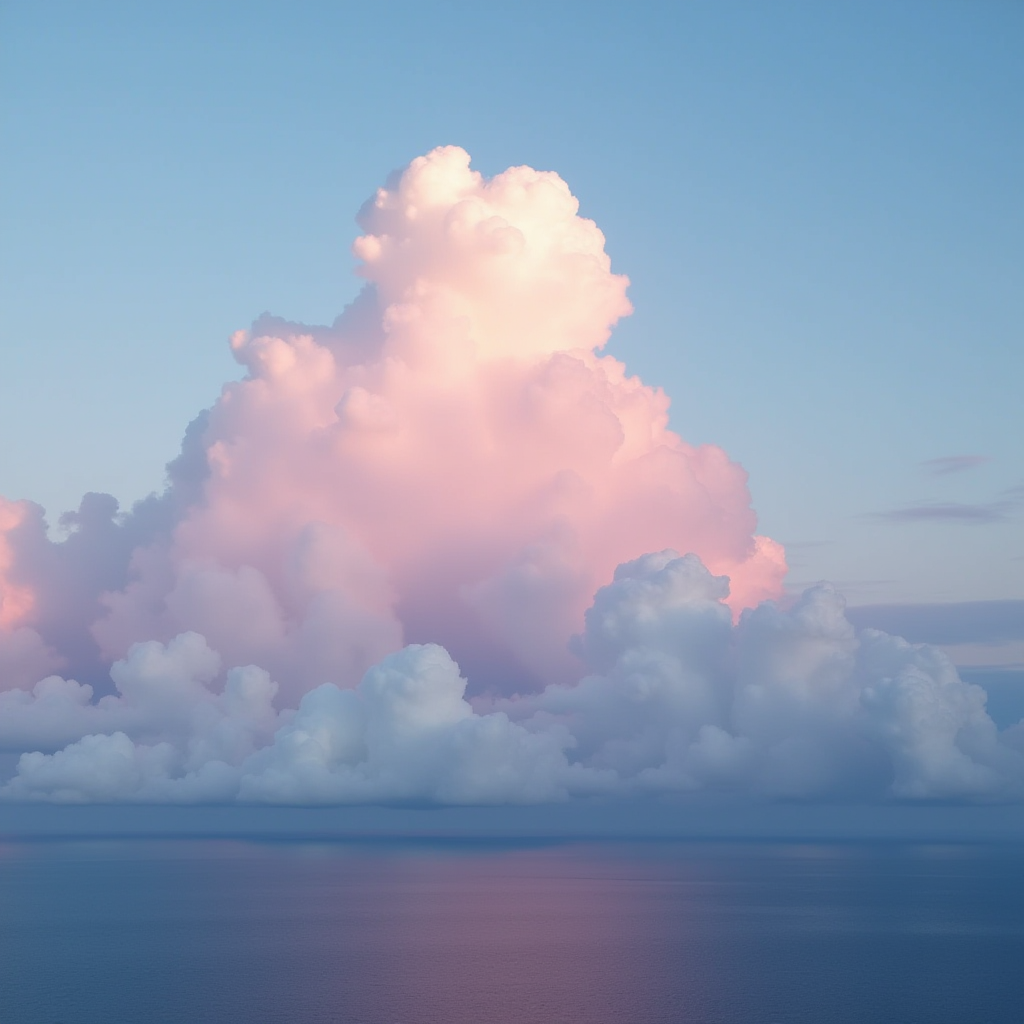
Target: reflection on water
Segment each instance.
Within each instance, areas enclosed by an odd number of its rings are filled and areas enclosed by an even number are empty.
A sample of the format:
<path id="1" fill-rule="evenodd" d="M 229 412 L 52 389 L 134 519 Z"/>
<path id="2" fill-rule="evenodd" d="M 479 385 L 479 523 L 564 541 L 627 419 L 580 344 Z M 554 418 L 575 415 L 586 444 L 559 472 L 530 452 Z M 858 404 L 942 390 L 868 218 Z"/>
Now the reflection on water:
<path id="1" fill-rule="evenodd" d="M 971 1024 L 1023 1020 L 1024 886 L 1020 848 L 689 844 L 402 844 L 136 840 L 0 844 L 0 1020 L 14 1024 L 66 1024 L 338 1022 L 342 1024 L 713 1024 L 872 1022 Z"/>

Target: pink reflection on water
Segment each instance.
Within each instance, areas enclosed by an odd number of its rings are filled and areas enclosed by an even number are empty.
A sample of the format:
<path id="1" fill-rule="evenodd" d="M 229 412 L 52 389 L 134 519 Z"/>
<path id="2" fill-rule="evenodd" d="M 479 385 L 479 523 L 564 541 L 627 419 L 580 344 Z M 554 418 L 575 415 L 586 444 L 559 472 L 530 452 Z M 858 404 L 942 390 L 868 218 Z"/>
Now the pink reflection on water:
<path id="1" fill-rule="evenodd" d="M 360 919 L 360 966 L 353 965 L 348 942 L 339 951 L 348 962 L 332 985 L 342 1019 L 417 1024 L 594 1024 L 635 1019 L 654 1021 L 689 1018 L 699 1000 L 697 980 L 684 977 L 695 968 L 678 957 L 679 914 L 668 910 L 665 898 L 679 881 L 666 878 L 656 862 L 638 863 L 581 858 L 578 849 L 500 851 L 490 856 L 403 857 L 364 875 L 347 893 L 347 916 Z"/>

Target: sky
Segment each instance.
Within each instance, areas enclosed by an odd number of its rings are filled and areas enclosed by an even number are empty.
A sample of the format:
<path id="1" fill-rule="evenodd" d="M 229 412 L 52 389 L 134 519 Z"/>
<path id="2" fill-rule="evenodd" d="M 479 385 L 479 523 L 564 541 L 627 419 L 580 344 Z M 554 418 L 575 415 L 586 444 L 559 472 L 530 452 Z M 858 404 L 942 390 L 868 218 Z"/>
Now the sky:
<path id="1" fill-rule="evenodd" d="M 558 174 L 604 245 L 578 245 L 610 256 L 609 277 L 565 289 L 566 324 L 671 400 L 668 425 L 686 446 L 714 445 L 747 472 L 696 467 L 683 448 L 670 474 L 696 474 L 715 494 L 717 515 L 695 511 L 688 498 L 663 507 L 687 527 L 639 526 L 642 508 L 661 506 L 651 483 L 617 482 L 624 503 L 597 504 L 618 525 L 588 526 L 586 501 L 570 498 L 567 515 L 585 543 L 508 563 L 554 581 L 543 623 L 530 619 L 513 569 L 479 582 L 470 556 L 447 562 L 436 610 L 425 597 L 450 540 L 438 526 L 387 557 L 365 539 L 387 522 L 388 479 L 373 478 L 377 505 L 344 515 L 373 557 L 363 565 L 346 541 L 302 534 L 317 558 L 340 558 L 351 588 L 374 593 L 357 626 L 366 649 L 296 654 L 318 622 L 306 606 L 273 648 L 257 646 L 211 610 L 195 619 L 180 610 L 255 592 L 243 572 L 260 571 L 281 608 L 300 599 L 260 561 L 232 565 L 234 583 L 195 574 L 196 559 L 222 557 L 231 528 L 227 514 L 193 525 L 189 487 L 201 486 L 189 462 L 172 497 L 121 529 L 108 549 L 122 559 L 70 612 L 53 594 L 79 592 L 74 547 L 53 545 L 43 524 L 18 554 L 34 573 L 40 647 L 17 664 L 47 667 L 123 702 L 87 724 L 126 736 L 122 752 L 142 773 L 124 792 L 170 792 L 173 770 L 138 752 L 164 742 L 199 765 L 255 756 L 246 746 L 292 726 L 274 718 L 272 685 L 292 706 L 340 657 L 353 685 L 380 658 L 400 658 L 366 684 L 364 704 L 384 709 L 397 679 L 437 678 L 456 731 L 465 714 L 448 653 L 470 677 L 470 695 L 490 695 L 466 730 L 494 728 L 508 714 L 508 750 L 527 740 L 542 744 L 529 758 L 550 758 L 545 777 L 524 779 L 485 798 L 524 799 L 523 793 L 595 792 L 608 782 L 601 770 L 645 785 L 720 785 L 747 777 L 761 747 L 790 741 L 688 710 L 695 725 L 688 752 L 647 764 L 639 750 L 616 762 L 614 736 L 599 740 L 617 680 L 638 648 L 667 651 L 637 627 L 638 607 L 671 622 L 685 605 L 723 645 L 757 661 L 773 629 L 796 634 L 813 626 L 837 659 L 848 657 L 845 630 L 829 590 L 798 600 L 805 586 L 828 579 L 856 606 L 853 622 L 942 646 L 965 676 L 989 682 L 989 710 L 1003 728 L 1024 714 L 1024 207 L 1018 169 L 1024 156 L 1024 10 L 1014 3 L 559 5 L 5 4 L 0 9 L 0 495 L 45 507 L 53 541 L 65 535 L 59 521 L 88 491 L 115 495 L 123 511 L 163 485 L 186 427 L 228 381 L 269 381 L 267 347 L 243 331 L 266 311 L 286 347 L 298 324 L 331 325 L 368 278 L 396 297 L 410 282 L 399 263 L 368 273 L 368 250 L 352 254 L 356 235 L 382 238 L 402 228 L 363 206 L 394 174 L 439 146 L 463 147 L 483 181 L 521 164 Z M 906 797 L 1003 791 L 983 771 L 1016 779 L 1003 750 L 975 737 L 978 770 L 906 753 L 892 785 Z M 395 381 L 327 390 L 353 425 L 404 410 L 427 433 L 437 424 Z M 235 711 L 208 688 L 249 658 L 274 679 L 234 677 L 248 739 L 204 762 L 209 707 L 236 723 Z M 204 450 L 244 439 L 286 474 L 296 449 L 261 434 L 257 408 L 216 414 Z M 879 699 L 832 771 L 837 793 L 866 790 L 877 765 L 858 745 L 904 698 Z M 144 701 L 129 708 L 140 681 L 162 674 L 204 728 L 152 731 Z M 253 799 L 310 799 L 297 785 L 286 737 L 244 776 Z M 569 711 L 591 722 L 574 742 L 594 746 L 585 779 L 559 762 L 559 739 L 536 724 Z M 589 619 L 576 653 L 597 681 L 573 699 L 559 690 L 573 673 L 562 657 L 588 606 L 634 624 L 621 634 Z M 862 647 L 841 678 L 863 704 L 880 666 L 910 656 Z M 156 543 L 163 515 L 194 532 L 160 563 L 128 570 L 128 552 Z M 523 419 L 495 426 L 508 465 L 541 464 Z M 53 758 L 86 733 L 68 719 L 25 725 Z M 798 793 L 821 749 L 774 764 L 773 793 Z M 331 798 L 392 799 L 374 772 L 315 791 Z M 480 496 L 501 492 L 503 468 L 467 500 L 464 526 L 511 514 Z M 605 592 L 615 564 L 690 542 L 704 563 L 636 562 Z M 639 450 L 663 427 L 655 391 L 630 423 Z M 763 597 L 783 598 L 789 625 L 769 624 L 770 614 L 728 624 Z M 612 478 L 567 434 L 563 453 L 591 482 Z M 27 765 L 23 789 L 53 794 L 61 764 Z M 108 508 L 66 520 L 95 549 Z M 487 625 L 486 644 L 456 607 L 466 587 Z M 454 769 L 424 799 L 469 799 Z M 784 580 L 769 549 L 742 546 L 769 537 L 785 549 Z M 239 782 L 195 777 L 201 793 L 233 792 Z M 319 515 L 335 498 L 293 481 Z M 912 670 L 941 683 L 945 669 L 922 654 Z M 97 625 L 101 591 L 128 595 Z M 610 381 L 607 401 L 625 418 L 626 390 Z M 421 270 L 429 278 L 442 250 L 426 240 Z M 350 713 L 329 703 L 305 709 L 317 721 Z M 478 291 L 514 319 L 518 300 Z M 730 575 L 730 606 L 705 574 Z M 317 336 L 337 356 L 346 329 Z M 420 462 L 396 462 L 398 478 L 411 481 Z M 401 640 L 445 646 L 394 654 Z M 508 197 L 485 201 L 516 223 Z M 557 203 L 550 221 L 579 230 Z M 381 580 L 401 580 L 394 608 Z M 253 494 L 271 484 L 250 466 Z M 963 693 L 957 705 L 968 720 L 977 710 Z M 442 359 L 425 376 L 443 388 Z M 179 629 L 203 635 L 172 648 Z M 538 354 L 573 346 L 538 340 Z M 785 719 L 788 696 L 764 720 Z M 60 691 L 81 712 L 82 691 Z M 164 645 L 132 656 L 131 642 Z"/>
<path id="2" fill-rule="evenodd" d="M 311 324 L 331 321 L 355 292 L 349 250 L 353 213 L 386 173 L 438 144 L 463 145 L 486 174 L 519 163 L 558 171 L 605 233 L 616 269 L 629 275 L 636 314 L 619 328 L 611 350 L 673 397 L 673 424 L 691 441 L 719 443 L 748 469 L 763 530 L 787 544 L 797 586 L 822 577 L 841 582 L 856 602 L 981 600 L 1024 597 L 1024 539 L 1013 489 L 1024 484 L 1021 445 L 1022 200 L 1017 171 L 1024 156 L 1024 76 L 1019 63 L 1024 17 L 1017 3 L 587 5 L 327 4 L 3 4 L 3 374 L 0 431 L 19 443 L 4 445 L 0 492 L 41 501 L 54 520 L 87 490 L 108 490 L 125 504 L 158 488 L 186 423 L 233 371 L 225 339 L 265 310 Z M 935 460 L 967 454 L 985 459 L 958 472 L 937 473 Z"/>

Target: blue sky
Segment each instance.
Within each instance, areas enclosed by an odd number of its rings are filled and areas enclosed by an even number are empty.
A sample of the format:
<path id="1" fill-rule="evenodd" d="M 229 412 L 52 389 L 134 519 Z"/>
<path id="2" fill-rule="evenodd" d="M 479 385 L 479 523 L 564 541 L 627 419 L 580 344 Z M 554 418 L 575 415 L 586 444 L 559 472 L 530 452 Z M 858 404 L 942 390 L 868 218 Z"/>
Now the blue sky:
<path id="1" fill-rule="evenodd" d="M 610 350 L 673 397 L 673 424 L 689 441 L 718 443 L 747 467 L 763 531 L 788 544 L 794 586 L 823 576 L 838 581 L 854 603 L 1024 599 L 1024 337 L 1024 189 L 1024 7 L 1017 3 L 529 4 L 80 4 L 8 2 L 0 10 L 2 136 L 0 493 L 41 501 L 54 519 L 86 490 L 109 490 L 125 504 L 158 487 L 185 425 L 237 371 L 225 339 L 265 310 L 306 322 L 329 322 L 357 291 L 349 251 L 355 211 L 390 171 L 439 143 L 465 146 L 485 174 L 522 162 L 560 172 L 605 233 L 615 269 L 630 275 L 636 313 L 614 336 Z M 927 464 L 931 460 L 970 455 L 986 461 Z"/>

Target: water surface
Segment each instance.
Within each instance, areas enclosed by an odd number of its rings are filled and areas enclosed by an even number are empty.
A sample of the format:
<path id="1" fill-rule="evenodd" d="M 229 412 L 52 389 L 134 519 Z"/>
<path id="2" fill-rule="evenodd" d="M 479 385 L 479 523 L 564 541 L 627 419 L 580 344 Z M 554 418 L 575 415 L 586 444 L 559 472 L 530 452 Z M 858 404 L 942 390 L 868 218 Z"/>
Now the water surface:
<path id="1" fill-rule="evenodd" d="M 1017 1024 L 1024 1019 L 1024 850 L 1012 845 L 962 846 L 658 843 L 374 843 L 135 839 L 4 843 L 0 847 L 0 1019 L 7 1024 L 205 1024 L 327 1024 L 791 1024 L 894 1022 L 901 1024 Z"/>

